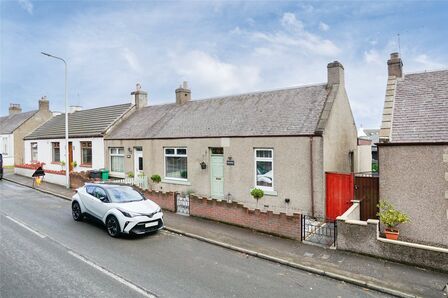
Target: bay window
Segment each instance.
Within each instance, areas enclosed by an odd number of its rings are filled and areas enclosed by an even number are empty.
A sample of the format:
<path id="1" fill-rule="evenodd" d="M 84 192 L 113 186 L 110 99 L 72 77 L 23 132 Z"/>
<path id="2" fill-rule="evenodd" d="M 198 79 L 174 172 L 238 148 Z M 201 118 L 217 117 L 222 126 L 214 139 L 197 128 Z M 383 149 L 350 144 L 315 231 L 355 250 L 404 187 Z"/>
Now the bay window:
<path id="1" fill-rule="evenodd" d="M 116 147 L 114 148 L 109 148 L 110 154 L 110 171 L 113 172 L 120 173 L 124 173 L 124 148 L 122 147 Z"/>
<path id="2" fill-rule="evenodd" d="M 165 162 L 165 179 L 183 180 L 187 181 L 188 176 L 187 169 L 187 148 L 164 148 Z"/>
<path id="3" fill-rule="evenodd" d="M 272 191 L 274 190 L 274 184 L 273 149 L 255 149 L 255 187 L 263 190 Z"/>

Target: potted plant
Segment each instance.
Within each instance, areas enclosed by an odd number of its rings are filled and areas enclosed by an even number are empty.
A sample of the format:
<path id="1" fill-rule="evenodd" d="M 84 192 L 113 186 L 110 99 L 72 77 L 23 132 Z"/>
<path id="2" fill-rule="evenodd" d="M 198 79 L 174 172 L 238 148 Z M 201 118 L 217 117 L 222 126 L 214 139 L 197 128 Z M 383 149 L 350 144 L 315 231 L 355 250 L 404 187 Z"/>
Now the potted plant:
<path id="1" fill-rule="evenodd" d="M 251 190 L 250 194 L 251 194 L 253 198 L 257 200 L 257 209 L 258 207 L 258 203 L 259 199 L 263 197 L 264 195 L 264 191 L 258 188 L 255 188 Z"/>
<path id="2" fill-rule="evenodd" d="M 127 177 L 130 178 L 134 178 L 134 173 L 132 171 L 128 171 L 130 172 L 127 172 Z"/>
<path id="3" fill-rule="evenodd" d="M 161 178 L 160 175 L 156 174 L 155 174 L 150 177 L 150 178 L 153 183 L 153 184 L 157 184 L 161 182 Z"/>
<path id="4" fill-rule="evenodd" d="M 76 161 L 73 161 L 71 164 L 73 168 L 76 168 L 78 164 L 77 163 Z"/>
<path id="5" fill-rule="evenodd" d="M 399 230 L 396 228 L 399 224 L 409 222 L 409 216 L 397 210 L 388 202 L 382 199 L 378 205 L 380 211 L 376 214 L 379 216 L 381 222 L 387 226 L 385 230 L 386 238 L 388 239 L 397 240 L 399 235 Z"/>
<path id="6" fill-rule="evenodd" d="M 66 165 L 65 161 L 60 161 L 61 171 L 64 170 L 65 165 Z"/>

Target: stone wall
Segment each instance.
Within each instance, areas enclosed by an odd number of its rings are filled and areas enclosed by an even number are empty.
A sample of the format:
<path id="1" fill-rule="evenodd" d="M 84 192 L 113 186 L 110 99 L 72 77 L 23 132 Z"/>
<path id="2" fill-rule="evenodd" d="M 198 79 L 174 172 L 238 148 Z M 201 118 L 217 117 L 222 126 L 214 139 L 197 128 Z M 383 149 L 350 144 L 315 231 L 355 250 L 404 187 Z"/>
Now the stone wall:
<path id="1" fill-rule="evenodd" d="M 379 221 L 369 219 L 368 221 L 350 220 L 345 220 L 339 218 L 337 222 L 338 232 L 337 245 L 337 249 L 374 256 L 394 261 L 410 264 L 421 267 L 425 267 L 448 272 L 448 249 L 441 248 L 406 242 L 386 239 L 379 237 Z"/>
<path id="2" fill-rule="evenodd" d="M 299 214 L 288 215 L 281 213 L 276 214 L 271 211 L 263 212 L 258 209 L 252 210 L 245 207 L 239 203 L 213 199 L 209 199 L 190 195 L 190 215 L 222 222 L 227 223 L 279 236 L 294 239 L 300 239 L 301 236 L 300 231 L 301 218 Z"/>

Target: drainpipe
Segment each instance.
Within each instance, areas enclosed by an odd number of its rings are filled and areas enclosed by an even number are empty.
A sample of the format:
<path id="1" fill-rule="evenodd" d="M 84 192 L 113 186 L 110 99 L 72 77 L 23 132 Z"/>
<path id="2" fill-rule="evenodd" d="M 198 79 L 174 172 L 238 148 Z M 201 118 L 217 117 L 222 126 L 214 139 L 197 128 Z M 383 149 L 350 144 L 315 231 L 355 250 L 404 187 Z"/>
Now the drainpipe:
<path id="1" fill-rule="evenodd" d="M 311 210 L 312 216 L 313 218 L 315 213 L 314 206 L 314 178 L 313 171 L 314 173 L 313 164 L 313 138 L 314 137 L 310 136 L 310 180 L 311 198 Z"/>

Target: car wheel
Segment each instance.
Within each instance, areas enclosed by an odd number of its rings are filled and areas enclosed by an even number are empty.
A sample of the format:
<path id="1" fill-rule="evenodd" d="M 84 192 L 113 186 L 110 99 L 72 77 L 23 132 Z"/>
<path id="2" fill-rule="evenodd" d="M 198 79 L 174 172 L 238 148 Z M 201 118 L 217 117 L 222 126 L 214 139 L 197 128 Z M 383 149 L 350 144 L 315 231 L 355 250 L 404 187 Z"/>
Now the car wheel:
<path id="1" fill-rule="evenodd" d="M 79 203 L 75 201 L 72 205 L 72 215 L 74 220 L 77 221 L 82 221 L 83 217 Z"/>
<path id="2" fill-rule="evenodd" d="M 108 234 L 112 237 L 118 237 L 120 233 L 120 228 L 119 223 L 116 217 L 112 215 L 111 215 L 107 218 L 106 222 L 106 226 Z"/>

